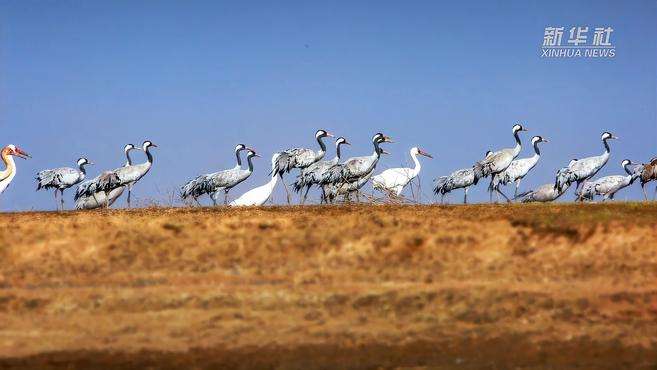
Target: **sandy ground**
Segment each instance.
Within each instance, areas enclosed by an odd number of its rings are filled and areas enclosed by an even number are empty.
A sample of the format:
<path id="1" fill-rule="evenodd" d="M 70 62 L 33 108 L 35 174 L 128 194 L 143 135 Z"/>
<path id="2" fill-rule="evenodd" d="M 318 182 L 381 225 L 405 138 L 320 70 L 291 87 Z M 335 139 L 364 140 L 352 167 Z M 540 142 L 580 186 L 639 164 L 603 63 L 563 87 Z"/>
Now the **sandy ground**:
<path id="1" fill-rule="evenodd" d="M 121 368 L 358 369 L 394 368 L 417 369 L 657 369 L 657 204 L 617 203 L 588 205 L 537 205 L 281 207 L 237 210 L 222 208 L 149 209 L 122 211 L 0 214 L 0 368 L 31 369 Z"/>

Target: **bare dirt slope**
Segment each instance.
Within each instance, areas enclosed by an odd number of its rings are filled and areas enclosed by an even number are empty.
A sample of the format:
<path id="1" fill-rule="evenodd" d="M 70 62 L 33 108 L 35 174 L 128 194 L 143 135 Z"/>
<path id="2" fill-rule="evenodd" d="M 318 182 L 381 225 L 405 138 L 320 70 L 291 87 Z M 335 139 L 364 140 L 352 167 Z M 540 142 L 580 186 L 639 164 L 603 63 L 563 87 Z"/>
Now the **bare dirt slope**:
<path id="1" fill-rule="evenodd" d="M 0 214 L 0 368 L 235 368 L 322 369 L 326 368 L 529 369 L 657 369 L 657 204 L 617 204 L 600 205 L 400 206 L 283 207 L 254 209 L 150 209 L 126 211 Z"/>

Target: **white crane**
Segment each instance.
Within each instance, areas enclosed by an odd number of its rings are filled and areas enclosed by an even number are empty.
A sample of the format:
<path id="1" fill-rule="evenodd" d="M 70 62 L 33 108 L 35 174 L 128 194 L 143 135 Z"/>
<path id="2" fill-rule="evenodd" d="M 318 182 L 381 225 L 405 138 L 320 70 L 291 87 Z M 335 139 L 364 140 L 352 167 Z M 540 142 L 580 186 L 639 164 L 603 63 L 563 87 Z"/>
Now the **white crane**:
<path id="1" fill-rule="evenodd" d="M 493 175 L 489 190 L 492 192 L 493 190 L 500 191 L 498 186 L 514 182 L 515 184 L 514 198 L 517 197 L 521 180 L 537 165 L 541 155 L 538 144 L 542 142 L 550 142 L 547 140 L 540 136 L 534 136 L 531 141 L 534 149 L 534 155 L 530 157 L 513 160 L 509 166 L 503 171 Z"/>
<path id="2" fill-rule="evenodd" d="M 37 191 L 41 189 L 54 189 L 54 196 L 58 209 L 64 210 L 64 190 L 65 190 L 83 181 L 86 176 L 86 171 L 85 166 L 94 164 L 82 157 L 77 160 L 78 169 L 67 167 L 63 167 L 52 169 L 43 170 L 37 173 L 36 179 L 37 181 Z M 57 201 L 57 193 L 60 192 L 60 202 Z"/>
<path id="3" fill-rule="evenodd" d="M 213 173 L 201 175 L 187 182 L 181 189 L 181 198 L 186 199 L 191 197 L 198 205 L 198 198 L 204 194 L 209 194 L 215 205 L 218 191 L 224 189 L 224 204 L 227 204 L 228 192 L 234 187 L 249 177 L 251 173 L 248 169 L 242 169 L 242 163 L 240 155 L 241 151 L 248 149 L 244 144 L 237 144 L 234 150 L 236 158 L 236 164 L 233 168 Z M 219 186 L 216 189 L 213 185 Z"/>
<path id="4" fill-rule="evenodd" d="M 107 181 L 103 178 L 110 176 L 114 176 L 111 171 L 105 171 L 93 179 L 82 182 L 79 184 L 74 197 L 76 209 L 92 209 L 112 205 L 123 193 L 126 187 L 120 187 L 112 190 L 107 194 L 103 191 L 98 191 L 98 185 L 99 181 Z M 132 162 L 129 151 L 142 149 L 132 144 L 126 144 L 124 147 L 124 153 L 126 157 L 126 161 L 123 167 L 131 166 Z"/>
<path id="5" fill-rule="evenodd" d="M 578 198 L 582 199 L 593 200 L 595 195 L 599 195 L 603 196 L 603 201 L 611 199 L 613 200 L 616 193 L 620 190 L 631 185 L 641 175 L 641 171 L 635 171 L 635 169 L 631 167 L 632 163 L 629 159 L 624 159 L 621 163 L 621 167 L 626 171 L 627 175 L 618 175 L 606 176 L 593 181 L 588 181 L 583 184 Z"/>
<path id="6" fill-rule="evenodd" d="M 269 181 L 265 184 L 248 191 L 230 203 L 230 206 L 260 206 L 264 205 L 271 196 L 277 181 L 278 177 L 279 177 L 277 173 L 270 173 L 271 177 Z M 278 153 L 275 153 L 272 158 L 272 166 L 279 155 Z"/>
<path id="7" fill-rule="evenodd" d="M 581 184 L 595 175 L 607 162 L 610 156 L 610 147 L 607 141 L 611 139 L 617 139 L 619 138 L 608 132 L 604 132 L 601 137 L 605 150 L 601 155 L 584 158 L 571 162 L 567 168 L 562 170 L 561 177 L 558 176 L 554 186 L 559 189 L 563 186 L 561 179 L 566 180 L 571 183 L 576 182 L 575 193 L 579 194 L 579 189 Z M 581 200 L 578 195 L 576 200 Z"/>
<path id="8" fill-rule="evenodd" d="M 297 179 L 293 185 L 295 191 L 298 192 L 302 191 L 305 186 L 306 189 L 302 197 L 301 204 L 304 204 L 308 193 L 312 185 L 319 184 L 323 175 L 328 169 L 337 164 L 338 164 L 341 157 L 341 145 L 351 145 L 344 137 L 340 137 L 335 141 L 336 151 L 336 156 L 330 160 L 316 162 L 307 167 L 302 169 Z M 324 201 L 325 199 L 324 187 L 322 187 L 322 193 L 321 200 Z"/>
<path id="9" fill-rule="evenodd" d="M 303 148 L 293 148 L 284 150 L 278 153 L 279 155 L 274 163 L 272 163 L 272 173 L 278 174 L 281 178 L 287 197 L 287 203 L 290 204 L 290 193 L 283 179 L 283 174 L 295 168 L 303 169 L 321 160 L 324 156 L 327 148 L 322 140 L 325 137 L 333 137 L 332 134 L 322 129 L 321 129 L 316 132 L 315 137 L 321 149 L 316 152 L 311 149 Z"/>
<path id="10" fill-rule="evenodd" d="M 410 155 L 415 164 L 414 168 L 394 168 L 388 169 L 377 175 L 372 177 L 372 183 L 374 189 L 398 196 L 400 196 L 405 186 L 415 178 L 418 176 L 421 170 L 421 164 L 416 156 L 421 155 L 429 158 L 433 158 L 430 154 L 417 147 L 410 148 Z"/>
<path id="11" fill-rule="evenodd" d="M 464 190 L 464 198 L 463 203 L 467 205 L 467 194 L 470 186 L 474 185 L 474 170 L 471 166 L 470 168 L 460 169 L 453 172 L 447 176 L 442 176 L 435 180 L 437 185 L 434 188 L 434 193 L 441 195 L 441 204 L 443 204 L 445 195 L 456 189 L 463 188 Z M 487 151 L 484 158 L 486 158 L 492 154 L 492 151 Z"/>
<path id="12" fill-rule="evenodd" d="M 4 192 L 12 181 L 15 176 L 17 171 L 15 163 L 13 159 L 14 156 L 24 159 L 31 158 L 31 156 L 27 153 L 18 147 L 12 144 L 9 144 L 0 151 L 0 156 L 3 161 L 5 165 L 5 169 L 0 172 L 0 195 Z"/>
<path id="13" fill-rule="evenodd" d="M 512 131 L 516 144 L 513 148 L 508 148 L 493 152 L 484 159 L 478 162 L 473 166 L 474 172 L 474 184 L 476 185 L 480 178 L 484 178 L 504 171 L 519 154 L 522 148 L 519 136 L 519 132 L 524 131 L 528 131 L 520 124 L 516 124 L 512 127 Z M 497 189 L 498 199 L 500 194 L 507 198 L 502 192 Z M 490 191 L 490 198 L 492 202 L 492 191 Z M 492 189 L 491 185 L 488 189 Z"/>

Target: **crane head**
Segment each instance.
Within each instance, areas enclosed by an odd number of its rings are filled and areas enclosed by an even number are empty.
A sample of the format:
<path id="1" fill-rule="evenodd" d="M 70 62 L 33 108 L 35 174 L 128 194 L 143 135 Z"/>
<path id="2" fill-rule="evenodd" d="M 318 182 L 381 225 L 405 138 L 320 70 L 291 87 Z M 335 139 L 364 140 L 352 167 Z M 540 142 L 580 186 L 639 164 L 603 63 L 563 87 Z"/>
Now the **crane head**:
<path id="1" fill-rule="evenodd" d="M 601 137 L 602 140 L 614 139 L 618 139 L 618 137 L 609 132 L 604 132 Z"/>
<path id="2" fill-rule="evenodd" d="M 316 139 L 318 139 L 322 137 L 334 137 L 334 135 L 326 131 L 326 130 L 321 129 L 317 131 L 315 135 Z"/>
<path id="3" fill-rule="evenodd" d="M 413 147 L 411 150 L 411 154 L 420 155 L 430 158 L 434 158 L 430 154 L 417 147 Z"/>
<path id="4" fill-rule="evenodd" d="M 241 144 L 237 144 L 234 151 L 236 152 L 234 153 L 237 153 L 241 151 L 246 149 L 247 147 L 243 144 L 239 143 Z"/>
<path id="5" fill-rule="evenodd" d="M 4 152 L 8 155 L 16 156 L 23 159 L 31 158 L 31 156 L 27 153 L 18 147 L 13 144 L 9 144 L 3 151 Z"/>
<path id="6" fill-rule="evenodd" d="M 515 134 L 520 131 L 529 131 L 525 128 L 524 128 L 522 124 L 518 123 L 519 124 L 515 124 L 512 129 L 512 132 Z"/>
<path id="7" fill-rule="evenodd" d="M 535 144 L 539 142 L 548 142 L 550 141 L 546 139 L 541 136 L 534 136 L 532 139 L 532 144 Z"/>
<path id="8" fill-rule="evenodd" d="M 89 165 L 93 165 L 93 163 L 89 161 L 84 157 L 80 157 L 77 162 L 78 166 Z"/>
<path id="9" fill-rule="evenodd" d="M 148 140 L 147 140 L 143 142 L 142 150 L 145 151 L 152 147 L 157 147 L 157 145 Z"/>
<path id="10" fill-rule="evenodd" d="M 338 137 L 340 138 L 336 139 L 336 146 L 343 144 L 350 145 L 352 145 L 343 137 Z"/>

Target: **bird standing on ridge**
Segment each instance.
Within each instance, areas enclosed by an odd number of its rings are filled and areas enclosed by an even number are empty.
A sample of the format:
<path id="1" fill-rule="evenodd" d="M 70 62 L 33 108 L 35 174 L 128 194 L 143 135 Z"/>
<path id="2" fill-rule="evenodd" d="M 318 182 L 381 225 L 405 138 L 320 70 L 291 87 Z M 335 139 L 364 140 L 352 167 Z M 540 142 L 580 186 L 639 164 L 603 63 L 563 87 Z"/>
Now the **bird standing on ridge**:
<path id="1" fill-rule="evenodd" d="M 512 131 L 516 144 L 513 148 L 508 148 L 493 152 L 484 159 L 478 162 L 473 166 L 474 172 L 474 184 L 476 185 L 479 179 L 487 177 L 504 171 L 519 154 L 522 148 L 521 141 L 519 137 L 519 132 L 524 131 L 528 131 L 520 124 L 515 124 L 512 129 Z M 489 185 L 490 199 L 492 203 L 492 191 L 493 187 Z M 497 188 L 497 194 L 503 195 L 508 201 L 509 199 Z"/>
<path id="2" fill-rule="evenodd" d="M 278 173 L 271 173 L 269 182 L 265 184 L 248 191 L 230 203 L 230 206 L 261 206 L 265 204 L 270 197 L 276 184 L 278 177 Z M 275 153 L 272 158 L 272 166 L 279 155 L 278 153 Z"/>
<path id="3" fill-rule="evenodd" d="M 182 187 L 182 193 L 181 195 L 183 199 L 187 198 L 191 196 L 195 198 L 203 194 L 209 194 L 214 206 L 217 206 L 217 199 L 221 190 L 223 190 L 224 196 L 224 205 L 228 204 L 227 199 L 229 190 L 245 180 L 252 174 L 253 170 L 252 157 L 259 157 L 253 149 L 245 147 L 241 148 L 244 144 L 239 144 L 236 148 L 236 155 L 238 159 L 238 163 L 233 169 L 225 170 L 201 176 L 201 177 L 191 181 Z M 247 169 L 241 169 L 241 160 L 239 160 L 239 151 L 247 149 Z"/>
<path id="4" fill-rule="evenodd" d="M 74 198 L 76 209 L 93 209 L 105 206 L 110 206 L 122 195 L 126 187 L 120 187 L 113 190 L 106 194 L 104 191 L 98 190 L 98 184 L 101 180 L 104 181 L 106 177 L 114 176 L 111 171 L 105 171 L 93 179 L 82 182 L 78 186 Z M 124 147 L 124 153 L 126 157 L 125 167 L 132 165 L 132 160 L 130 156 L 130 151 L 135 150 L 141 150 L 141 148 L 137 147 L 133 144 L 126 144 Z"/>
<path id="5" fill-rule="evenodd" d="M 251 173 L 246 170 L 242 169 L 242 163 L 240 155 L 241 151 L 248 149 L 244 144 L 237 144 L 234 150 L 236 158 L 236 164 L 233 168 L 213 173 L 201 175 L 187 182 L 181 189 L 181 199 L 193 198 L 198 205 L 198 197 L 208 193 L 216 206 L 217 191 L 224 189 L 224 204 L 227 204 L 228 191 L 237 185 L 248 178 Z M 211 177 L 217 178 L 214 184 L 223 185 L 223 187 L 215 189 L 210 181 Z"/>
<path id="6" fill-rule="evenodd" d="M 86 171 L 85 166 L 94 164 L 83 157 L 77 160 L 78 169 L 67 167 L 63 167 L 52 169 L 43 170 L 37 173 L 36 179 L 37 181 L 37 191 L 41 189 L 55 189 L 54 196 L 58 209 L 64 210 L 64 190 L 69 188 L 83 181 L 86 176 Z M 60 202 L 57 201 L 57 193 L 60 192 Z"/>
<path id="7" fill-rule="evenodd" d="M 29 154 L 12 144 L 9 144 L 0 151 L 0 156 L 3 161 L 5 165 L 5 170 L 0 171 L 0 194 L 2 194 L 6 189 L 12 181 L 16 174 L 16 166 L 12 156 L 16 156 L 23 159 L 32 158 Z"/>
<path id="8" fill-rule="evenodd" d="M 469 187 L 474 184 L 474 170 L 471 166 L 470 168 L 460 169 L 453 172 L 447 176 L 442 176 L 435 180 L 437 185 L 434 188 L 434 194 L 441 194 L 441 204 L 443 204 L 445 194 L 449 193 L 453 190 L 463 188 L 464 190 L 464 198 L 463 203 L 467 205 L 467 195 Z M 492 153 L 490 150 L 485 153 L 485 159 Z"/>
<path id="9" fill-rule="evenodd" d="M 322 129 L 321 129 L 316 132 L 315 137 L 321 149 L 316 152 L 311 149 L 303 148 L 293 148 L 284 150 L 278 153 L 276 160 L 272 165 L 272 169 L 271 173 L 275 173 L 280 176 L 287 195 L 287 203 L 290 204 L 290 194 L 283 178 L 283 174 L 295 168 L 303 169 L 321 160 L 324 156 L 327 148 L 322 140 L 325 137 L 333 137 L 332 134 Z"/>
<path id="10" fill-rule="evenodd" d="M 624 159 L 621 163 L 621 167 L 626 171 L 627 175 L 618 175 L 606 176 L 593 181 L 588 181 L 583 184 L 578 197 L 581 199 L 593 200 L 595 195 L 603 195 L 603 202 L 610 199 L 613 200 L 616 192 L 632 184 L 641 174 L 640 170 L 636 171 L 631 167 L 632 163 L 629 159 Z"/>
<path id="11" fill-rule="evenodd" d="M 499 191 L 499 186 L 514 182 L 515 184 L 514 199 L 518 194 L 518 190 L 521 180 L 527 175 L 529 171 L 535 167 L 539 160 L 541 154 L 538 145 L 541 142 L 548 142 L 548 140 L 540 136 L 535 136 L 531 139 L 535 154 L 531 157 L 518 159 L 513 160 L 509 166 L 505 170 L 494 175 L 491 182 L 489 192 L 494 190 Z"/>
<path id="12" fill-rule="evenodd" d="M 374 151 L 371 155 L 367 156 L 354 157 L 347 159 L 344 163 L 335 165 L 328 169 L 322 177 L 321 185 L 337 189 L 348 189 L 347 194 L 356 190 L 358 198 L 358 191 L 370 178 L 380 158 L 380 154 L 388 154 L 380 147 L 380 143 L 387 142 L 392 143 L 392 139 L 381 133 L 377 133 L 372 138 Z"/>
<path id="13" fill-rule="evenodd" d="M 415 164 L 414 168 L 394 168 L 388 169 L 377 175 L 372 177 L 373 188 L 377 190 L 386 192 L 390 195 L 400 196 L 405 186 L 415 178 L 418 176 L 421 170 L 421 165 L 417 157 L 418 154 L 429 158 L 433 158 L 430 154 L 417 147 L 410 148 L 410 155 Z"/>
<path id="14" fill-rule="evenodd" d="M 556 179 L 554 186 L 561 192 L 562 180 L 566 180 L 570 183 L 576 183 L 575 191 L 577 200 L 581 200 L 578 194 L 580 194 L 579 189 L 582 183 L 591 178 L 606 164 L 610 156 L 610 147 L 607 141 L 611 139 L 617 139 L 619 138 L 608 132 L 604 132 L 601 137 L 605 150 L 601 155 L 571 161 L 567 168 L 560 170 L 559 174 Z"/>
<path id="15" fill-rule="evenodd" d="M 129 208 L 131 205 L 131 190 L 135 183 L 148 173 L 153 163 L 153 156 L 150 149 L 158 146 L 146 139 L 143 144 L 141 150 L 145 152 L 147 156 L 147 161 L 143 163 L 121 167 L 104 173 L 98 179 L 94 188 L 89 188 L 84 195 L 89 195 L 101 191 L 105 193 L 106 201 L 110 200 L 108 194 L 114 190 L 123 187 L 127 187 L 128 191 L 128 197 L 127 202 Z M 107 202 L 105 207 L 109 207 L 109 202 Z"/>
<path id="16" fill-rule="evenodd" d="M 642 190 L 644 195 L 644 199 L 648 201 L 648 198 L 645 189 L 645 184 L 651 181 L 657 180 L 657 157 L 651 159 L 649 163 L 643 165 L 640 177 L 640 182 Z M 656 186 L 654 195 L 653 200 L 657 197 L 657 188 Z"/>
<path id="17" fill-rule="evenodd" d="M 330 160 L 316 162 L 307 167 L 302 169 L 296 181 L 293 186 L 296 192 L 302 191 L 305 186 L 306 190 L 302 197 L 301 204 L 304 204 L 309 190 L 315 184 L 319 184 L 323 175 L 328 169 L 337 164 L 338 164 L 341 157 L 341 150 L 340 146 L 344 144 L 351 145 L 344 137 L 340 137 L 335 141 L 336 151 L 336 156 Z M 321 201 L 325 201 L 325 196 L 324 187 L 321 187 L 322 191 Z"/>

